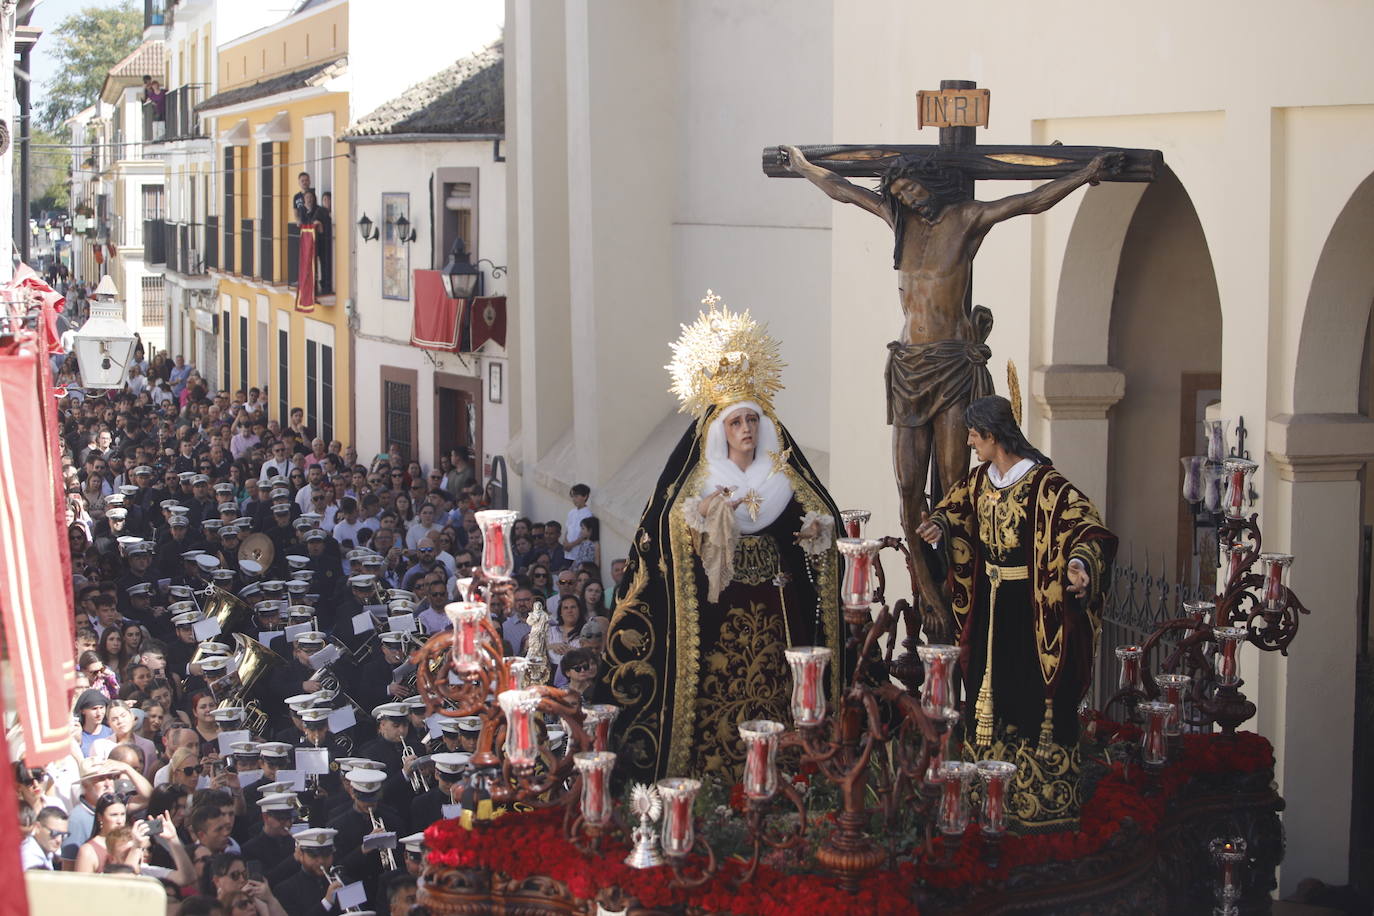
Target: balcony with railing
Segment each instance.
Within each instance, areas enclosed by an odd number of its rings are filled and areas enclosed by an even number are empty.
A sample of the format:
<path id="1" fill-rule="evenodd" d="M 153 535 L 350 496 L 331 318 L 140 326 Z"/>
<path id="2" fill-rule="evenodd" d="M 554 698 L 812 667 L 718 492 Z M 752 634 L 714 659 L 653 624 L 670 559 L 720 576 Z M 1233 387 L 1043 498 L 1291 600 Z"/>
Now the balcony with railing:
<path id="1" fill-rule="evenodd" d="M 162 102 L 162 111 L 163 121 L 160 127 L 155 124 L 149 136 L 154 142 L 159 143 L 203 137 L 199 118 L 195 111 L 195 107 L 204 97 L 204 84 L 189 84 L 168 92 Z M 145 105 L 145 116 L 148 109 L 154 106 Z"/>
<path id="2" fill-rule="evenodd" d="M 204 276 L 207 265 L 206 260 L 199 246 L 201 224 L 166 222 L 164 226 L 165 263 L 167 270 L 188 277 Z"/>

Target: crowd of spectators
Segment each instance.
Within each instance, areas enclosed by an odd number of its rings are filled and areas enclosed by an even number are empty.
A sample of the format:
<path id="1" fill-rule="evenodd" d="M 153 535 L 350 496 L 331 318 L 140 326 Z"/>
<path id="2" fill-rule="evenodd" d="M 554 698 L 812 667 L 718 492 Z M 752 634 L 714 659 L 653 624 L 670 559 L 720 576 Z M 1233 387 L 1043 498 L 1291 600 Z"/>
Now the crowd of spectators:
<path id="1" fill-rule="evenodd" d="M 338 837 L 338 859 L 366 882 L 374 909 L 401 912 L 414 899 L 420 849 L 413 846 L 441 806 L 392 792 L 410 769 L 385 759 L 407 741 L 442 765 L 424 771 L 455 800 L 463 769 L 450 759 L 472 741 L 468 726 L 441 729 L 426 721 L 406 679 L 408 648 L 450 625 L 445 609 L 480 564 L 482 540 L 475 514 L 493 494 L 467 450 L 454 449 L 429 466 L 393 445 L 384 453 L 361 457 L 352 445 L 323 440 L 309 429 L 300 408 L 270 418 L 266 391 L 212 392 L 202 375 L 182 357 L 145 359 L 140 345 L 126 387 L 110 393 L 81 393 L 73 359 L 58 364 L 63 478 L 72 565 L 77 667 L 70 756 L 40 769 L 16 761 L 24 868 L 152 876 L 165 886 L 169 914 L 340 912 L 336 896 L 349 876 L 329 867 L 336 835 L 360 812 L 411 832 L 403 866 L 383 874 Z M 517 518 L 512 530 L 516 583 L 509 613 L 496 622 L 507 655 L 524 651 L 535 602 L 545 602 L 551 623 L 547 644 L 555 684 L 585 693 L 597 679 L 615 582 L 625 561 L 610 562 L 604 579 L 598 520 L 581 483 L 569 492 L 570 507 L 563 521 Z M 335 666 L 340 689 L 359 709 L 348 747 L 371 750 L 386 778 L 383 801 L 375 803 L 361 765 L 332 780 L 326 804 L 272 801 L 282 792 L 276 774 L 291 769 L 290 750 L 321 745 L 311 711 L 327 701 L 309 651 L 325 638 L 355 656 Z M 280 660 L 255 693 L 266 719 L 254 727 L 225 714 L 219 658 L 234 655 L 232 634 L 205 637 L 199 612 L 211 597 L 233 594 L 253 613 L 238 631 L 260 640 Z M 386 632 L 369 656 L 359 611 L 369 611 L 382 632 L 389 613 L 412 613 L 419 630 L 413 635 Z M 218 736 L 238 728 L 253 728 L 250 740 L 225 747 Z M 313 625 L 294 641 L 282 637 L 287 624 L 304 620 Z M 271 545 L 270 557 L 242 549 L 250 538 Z M 330 732 L 335 760 L 346 758 Z M 374 595 L 395 599 L 379 609 Z"/>

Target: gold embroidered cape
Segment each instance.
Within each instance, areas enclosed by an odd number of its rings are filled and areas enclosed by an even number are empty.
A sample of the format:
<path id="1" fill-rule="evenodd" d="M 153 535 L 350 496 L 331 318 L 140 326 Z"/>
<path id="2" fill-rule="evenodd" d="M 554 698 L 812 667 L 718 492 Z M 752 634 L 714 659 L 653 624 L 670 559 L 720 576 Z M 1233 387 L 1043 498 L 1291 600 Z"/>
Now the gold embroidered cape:
<path id="1" fill-rule="evenodd" d="M 840 564 L 834 544 L 824 553 L 810 559 L 793 539 L 807 511 L 839 518 L 838 510 L 786 429 L 774 418 L 781 444 L 778 459 L 794 490 L 790 505 L 773 524 L 753 535 L 741 536 L 734 558 L 734 577 L 715 603 L 709 602 L 706 576 L 682 507 L 685 500 L 702 495 L 704 437 L 719 408 L 712 408 L 687 430 L 672 454 L 642 515 L 615 603 L 607 639 L 601 699 L 622 707 L 615 726 L 621 770 L 632 779 L 645 780 L 718 771 L 730 777 L 743 766 L 737 730 L 739 722 L 762 717 L 788 722 L 791 679 L 782 651 L 790 645 L 823 645 L 832 648 L 831 697 L 837 697 L 843 672 L 839 596 Z"/>
<path id="2" fill-rule="evenodd" d="M 1029 640 L 1031 645 L 1017 647 L 1024 662 L 993 671 L 993 686 L 999 695 L 1020 694 L 1058 700 L 1053 711 L 1055 739 L 1062 744 L 1065 730 L 1076 732 L 1076 705 L 1089 687 L 1100 636 L 1103 602 L 1117 542 L 1085 495 L 1048 464 L 1038 464 L 1019 481 L 999 492 L 988 479 L 986 464 L 976 468 L 950 492 L 930 518 L 942 531 L 941 543 L 949 561 L 948 585 L 961 645 L 975 646 L 965 678 L 969 702 L 982 681 L 989 612 L 995 613 L 994 660 L 1008 647 L 996 645 L 999 639 Z M 1027 568 L 1022 581 L 1001 581 L 996 609 L 988 608 L 990 567 Z M 1071 558 L 1083 561 L 1090 579 L 1088 593 L 1081 600 L 1068 592 L 1067 566 Z M 1029 603 L 1029 616 L 1008 605 Z"/>

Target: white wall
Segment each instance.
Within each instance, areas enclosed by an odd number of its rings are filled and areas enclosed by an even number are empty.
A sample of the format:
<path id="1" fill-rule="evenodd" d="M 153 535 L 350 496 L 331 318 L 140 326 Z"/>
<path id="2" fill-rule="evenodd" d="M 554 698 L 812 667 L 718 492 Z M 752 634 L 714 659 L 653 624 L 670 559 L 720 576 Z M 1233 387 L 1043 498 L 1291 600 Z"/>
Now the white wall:
<path id="1" fill-rule="evenodd" d="M 496 265 L 507 265 L 506 164 L 494 161 L 492 141 L 400 142 L 364 143 L 353 146 L 355 182 L 353 221 L 336 237 L 353 246 L 354 292 L 359 321 L 356 343 L 357 376 L 355 382 L 357 446 L 361 456 L 382 451 L 381 388 L 376 367 L 385 366 L 416 370 L 418 383 L 414 393 L 419 423 L 417 453 L 427 465 L 434 453 L 434 371 L 483 379 L 483 465 L 495 454 L 505 455 L 510 434 L 510 408 L 515 383 L 501 349 L 488 344 L 489 353 L 481 356 L 434 353 L 410 346 L 414 296 L 413 270 L 442 268 L 443 260 L 431 264 L 430 178 L 438 168 L 477 168 L 477 249 Z M 380 224 L 383 193 L 410 194 L 410 222 L 418 237 L 410 246 L 411 294 L 407 301 L 382 298 L 382 241 L 362 242 L 353 224 L 364 211 Z M 488 361 L 500 361 L 505 371 L 502 404 L 492 404 L 485 388 Z M 506 279 L 492 277 L 489 265 L 482 265 L 486 273 L 486 295 L 506 294 Z M 508 324 L 508 342 L 518 331 L 512 314 Z"/>
<path id="2" fill-rule="evenodd" d="M 1222 318 L 1223 414 L 1246 417 L 1253 456 L 1269 453 L 1270 425 L 1281 412 L 1354 411 L 1369 296 L 1356 283 L 1313 297 L 1313 279 L 1332 224 L 1371 169 L 1368 154 L 1374 131 L 1374 72 L 1364 46 L 1374 27 L 1371 5 L 1164 1 L 1146 17 L 1126 5 L 1083 10 L 1064 0 L 1038 5 L 1032 19 L 985 0 L 944 11 L 900 0 L 837 3 L 699 2 L 624 4 L 615 0 L 511 1 L 513 141 L 513 247 L 520 259 L 513 284 L 521 316 L 547 315 L 549 340 L 529 328 L 521 343 L 544 348 L 519 374 L 535 390 L 521 405 L 527 484 L 547 515 L 563 503 L 556 484 L 587 475 L 590 483 L 645 481 L 666 437 L 662 366 L 667 343 L 707 286 L 770 320 L 792 365 L 780 411 L 803 443 L 829 452 L 830 486 L 839 504 L 871 508 L 878 535 L 898 531 L 882 376 L 886 345 L 901 327 L 889 229 L 869 214 L 828 202 L 801 180 L 764 180 L 757 164 L 762 145 L 781 142 L 936 143 L 935 130 L 917 131 L 914 93 L 948 79 L 971 79 L 992 90 L 991 122 L 979 142 L 1114 145 L 1160 149 L 1189 194 L 1213 260 Z M 1311 559 L 1293 579 L 1323 601 L 1286 659 L 1251 660 L 1246 689 L 1261 709 L 1253 725 L 1276 742 L 1290 839 L 1283 889 L 1310 875 L 1341 885 L 1346 880 L 1351 722 L 1346 698 L 1353 692 L 1352 618 L 1358 575 L 1350 549 L 1359 501 L 1331 497 L 1337 477 L 1280 479 L 1278 460 L 1264 460 L 1257 484 L 1267 548 L 1299 544 Z M 991 370 L 1002 391 L 1006 359 L 1016 360 L 1027 396 L 1035 369 L 1106 363 L 1115 252 L 1106 244 L 1095 277 L 1078 262 L 1095 239 L 1069 240 L 1088 193 L 1123 208 L 1122 234 L 1135 198 L 1098 190 L 1076 193 L 1047 214 L 996 226 L 979 252 L 972 299 L 996 313 Z M 1107 491 L 1105 418 L 1081 435 L 1028 399 L 1028 432 L 1103 494 Z M 569 264 L 551 268 L 540 225 L 562 224 L 565 199 L 573 247 Z M 983 182 L 977 193 L 987 199 L 1030 189 L 1028 182 Z M 561 144 L 546 125 L 566 116 L 567 174 L 559 178 Z M 555 337 L 566 320 L 575 358 L 565 370 Z M 627 455 L 628 430 L 607 428 L 606 416 L 636 431 L 650 447 Z M 1341 475 L 1349 450 L 1331 452 L 1323 474 Z M 1344 507 L 1351 515 L 1317 522 L 1303 501 L 1324 513 Z M 578 388 L 567 402 L 547 368 Z M 623 158 L 619 175 L 598 171 L 613 152 Z M 585 380 L 583 366 L 629 362 Z M 675 182 L 669 205 L 658 182 L 666 174 Z M 573 287 L 564 310 L 558 272 Z M 1285 440 L 1283 449 L 1327 447 Z"/>

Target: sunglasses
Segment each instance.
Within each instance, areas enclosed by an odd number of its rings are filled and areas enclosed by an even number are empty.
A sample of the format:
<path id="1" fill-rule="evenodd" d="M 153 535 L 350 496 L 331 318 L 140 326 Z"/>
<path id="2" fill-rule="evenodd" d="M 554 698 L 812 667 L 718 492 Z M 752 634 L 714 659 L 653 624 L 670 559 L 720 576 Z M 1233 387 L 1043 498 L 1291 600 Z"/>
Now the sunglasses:
<path id="1" fill-rule="evenodd" d="M 594 666 L 589 662 L 585 662 L 573 666 L 568 669 L 571 672 L 580 672 L 588 670 Z"/>
<path id="2" fill-rule="evenodd" d="M 53 839 L 60 841 L 65 839 L 70 835 L 70 831 L 61 831 L 44 828 Z"/>
<path id="3" fill-rule="evenodd" d="M 331 848 L 320 849 L 316 848 L 307 848 L 303 850 L 306 856 L 312 858 L 328 858 L 333 856 L 334 850 Z"/>
<path id="4" fill-rule="evenodd" d="M 247 876 L 247 872 L 244 870 L 239 870 L 235 871 L 229 871 L 223 876 L 235 880 L 244 880 Z"/>
<path id="5" fill-rule="evenodd" d="M 198 764 L 194 766 L 186 766 L 181 768 L 182 775 L 189 776 L 201 774 L 204 765 Z"/>

